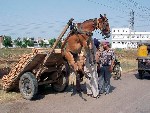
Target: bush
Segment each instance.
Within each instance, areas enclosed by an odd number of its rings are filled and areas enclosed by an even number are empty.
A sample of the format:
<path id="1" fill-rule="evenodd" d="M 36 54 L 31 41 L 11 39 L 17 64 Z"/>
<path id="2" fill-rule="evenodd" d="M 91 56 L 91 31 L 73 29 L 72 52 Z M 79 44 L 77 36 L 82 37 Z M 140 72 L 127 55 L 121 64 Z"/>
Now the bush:
<path id="1" fill-rule="evenodd" d="M 3 45 L 8 48 L 8 47 L 12 47 L 13 45 L 12 46 L 12 41 L 11 36 L 4 36 Z"/>

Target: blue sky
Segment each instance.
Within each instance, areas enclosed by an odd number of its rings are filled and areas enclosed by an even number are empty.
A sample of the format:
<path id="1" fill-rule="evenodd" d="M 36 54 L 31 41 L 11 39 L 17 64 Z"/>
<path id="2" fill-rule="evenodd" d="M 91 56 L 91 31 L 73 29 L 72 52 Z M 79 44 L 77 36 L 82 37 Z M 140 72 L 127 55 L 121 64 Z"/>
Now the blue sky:
<path id="1" fill-rule="evenodd" d="M 11 38 L 24 37 L 42 37 L 47 39 L 52 38 L 57 38 L 70 18 L 74 18 L 74 22 L 82 22 L 85 20 L 89 19 L 98 18 L 100 13 L 103 14 L 107 14 L 111 28 L 115 27 L 119 28 L 120 27 L 127 27 L 129 26 L 130 12 L 132 9 L 135 11 L 135 30 L 138 31 L 150 31 L 150 7 L 146 4 L 150 4 L 149 0 L 0 0 L 0 35 L 8 35 L 13 37 Z M 94 31 L 94 37 L 98 38 L 102 38 L 100 34 L 96 31 L 95 33 Z"/>

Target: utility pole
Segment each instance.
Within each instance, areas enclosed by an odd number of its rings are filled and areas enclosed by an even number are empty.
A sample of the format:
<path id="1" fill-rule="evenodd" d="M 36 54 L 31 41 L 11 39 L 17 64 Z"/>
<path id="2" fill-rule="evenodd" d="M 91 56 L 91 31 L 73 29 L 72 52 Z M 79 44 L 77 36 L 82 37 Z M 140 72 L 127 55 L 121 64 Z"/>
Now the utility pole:
<path id="1" fill-rule="evenodd" d="M 129 20 L 130 24 L 130 28 L 133 32 L 134 30 L 134 13 L 136 13 L 132 10 L 131 9 L 130 16 L 130 22 Z"/>

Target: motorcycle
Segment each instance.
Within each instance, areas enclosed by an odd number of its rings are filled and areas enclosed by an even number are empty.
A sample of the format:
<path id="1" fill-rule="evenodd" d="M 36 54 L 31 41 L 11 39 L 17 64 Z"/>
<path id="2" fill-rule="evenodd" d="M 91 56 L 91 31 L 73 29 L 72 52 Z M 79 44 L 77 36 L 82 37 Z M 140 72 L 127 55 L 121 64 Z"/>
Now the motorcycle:
<path id="1" fill-rule="evenodd" d="M 114 65 L 112 73 L 114 74 L 112 74 L 114 79 L 117 80 L 121 78 L 121 74 L 122 70 L 120 62 L 116 59 L 115 58 Z"/>

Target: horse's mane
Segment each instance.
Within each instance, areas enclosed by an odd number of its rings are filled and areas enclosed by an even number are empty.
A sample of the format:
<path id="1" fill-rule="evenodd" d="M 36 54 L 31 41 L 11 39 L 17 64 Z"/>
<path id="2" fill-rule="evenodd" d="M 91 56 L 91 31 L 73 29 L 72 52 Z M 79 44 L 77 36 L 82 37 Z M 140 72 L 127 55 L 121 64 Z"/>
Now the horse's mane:
<path id="1" fill-rule="evenodd" d="M 90 20 L 86 20 L 81 23 L 81 24 L 91 21 L 95 20 L 93 19 L 88 19 Z"/>

